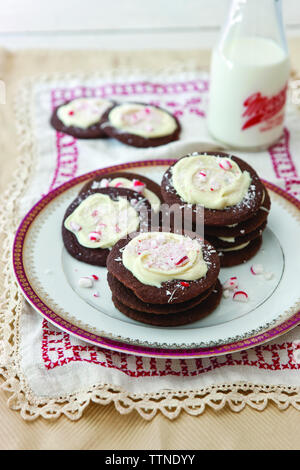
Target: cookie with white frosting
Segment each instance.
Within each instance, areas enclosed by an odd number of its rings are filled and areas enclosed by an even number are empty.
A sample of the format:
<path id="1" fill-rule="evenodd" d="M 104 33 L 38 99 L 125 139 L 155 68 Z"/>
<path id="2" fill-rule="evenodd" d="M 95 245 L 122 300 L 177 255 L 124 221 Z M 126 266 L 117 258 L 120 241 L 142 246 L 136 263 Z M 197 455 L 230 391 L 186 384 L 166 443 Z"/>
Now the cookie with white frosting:
<path id="1" fill-rule="evenodd" d="M 185 302 L 201 295 L 216 283 L 220 268 L 219 258 L 215 249 L 208 243 L 195 234 L 191 236 L 177 234 L 166 232 L 153 231 L 144 233 L 136 234 L 121 240 L 112 248 L 107 260 L 107 269 L 114 277 L 133 292 L 135 296 L 145 303 L 166 304 L 175 304 Z"/>
<path id="2" fill-rule="evenodd" d="M 148 230 L 151 218 L 151 207 L 149 203 L 143 196 L 132 190 L 123 188 L 104 188 L 102 189 L 90 189 L 76 197 L 67 209 L 62 224 L 62 235 L 64 244 L 68 252 L 75 258 L 86 263 L 99 266 L 105 266 L 107 257 L 114 245 L 120 240 L 132 232 Z"/>
<path id="3" fill-rule="evenodd" d="M 113 173 L 109 173 L 102 176 L 99 176 L 88 182 L 84 185 L 80 193 L 84 193 L 90 189 L 95 189 L 111 187 L 123 188 L 130 189 L 144 196 L 151 206 L 151 208 L 154 212 L 158 212 L 162 201 L 160 186 L 149 178 L 139 174 L 128 172 L 115 172 Z"/>
<path id="4" fill-rule="evenodd" d="M 107 111 L 113 107 L 115 103 L 113 101 L 106 99 L 89 97 L 91 98 L 78 98 L 67 102 L 57 107 L 54 111 L 51 118 L 51 124 L 56 130 L 73 136 L 79 139 L 84 139 L 103 138 L 107 137 L 101 126 L 104 121 L 104 116 Z"/>
<path id="5" fill-rule="evenodd" d="M 207 152 L 199 154 L 195 152 L 180 159 L 167 170 L 162 179 L 162 194 L 164 201 L 170 205 L 178 204 L 181 210 L 187 214 L 188 209 L 193 230 L 197 232 L 197 215 L 199 223 L 201 214 L 204 227 L 204 236 L 216 249 L 219 253 L 221 266 L 233 266 L 244 262 L 255 255 L 261 244 L 261 235 L 266 226 L 271 203 L 267 190 L 254 169 L 240 158 L 221 152 Z"/>
<path id="6" fill-rule="evenodd" d="M 242 222 L 255 214 L 260 208 L 264 193 L 264 187 L 254 169 L 240 158 L 220 152 L 215 152 L 195 153 L 180 158 L 166 171 L 162 179 L 161 190 L 164 201 L 170 205 L 175 204 L 190 206 L 196 220 L 197 208 L 204 209 L 204 224 L 211 226 L 226 226 Z"/>
<path id="7" fill-rule="evenodd" d="M 160 146 L 179 139 L 180 125 L 176 117 L 160 107 L 148 104 L 131 102 L 118 104 L 106 112 L 104 117 L 105 121 L 102 125 L 103 131 L 108 135 L 127 145 L 143 148 Z"/>

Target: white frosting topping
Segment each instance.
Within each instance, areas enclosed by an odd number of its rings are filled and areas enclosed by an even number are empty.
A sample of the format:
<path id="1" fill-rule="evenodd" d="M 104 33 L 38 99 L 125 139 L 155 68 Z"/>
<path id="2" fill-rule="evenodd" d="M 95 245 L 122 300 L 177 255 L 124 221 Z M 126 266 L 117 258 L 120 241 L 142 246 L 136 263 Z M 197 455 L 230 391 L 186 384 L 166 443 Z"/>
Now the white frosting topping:
<path id="1" fill-rule="evenodd" d="M 57 115 L 60 120 L 66 126 L 72 126 L 81 128 L 86 129 L 100 120 L 104 113 L 112 104 L 109 100 L 102 99 L 98 98 L 80 98 L 70 101 L 68 104 L 60 106 L 57 111 Z"/>
<path id="2" fill-rule="evenodd" d="M 147 138 L 152 138 L 161 137 L 172 134 L 177 128 L 176 120 L 170 114 L 163 110 L 150 105 L 146 105 L 130 103 L 124 103 L 113 108 L 110 112 L 108 118 L 109 122 L 117 129 L 122 132 L 133 134 Z"/>
<path id="3" fill-rule="evenodd" d="M 247 192 L 251 182 L 250 174 L 246 171 L 242 172 L 237 164 L 229 158 L 202 154 L 198 154 L 181 158 L 172 168 L 172 180 L 174 188 L 178 194 L 185 202 L 193 204 L 199 204 L 210 209 L 217 209 L 221 210 L 227 207 L 236 205 L 242 201 Z"/>
<path id="4" fill-rule="evenodd" d="M 126 246 L 122 255 L 122 260 L 124 265 L 138 280 L 144 284 L 160 287 L 163 282 L 178 279 L 186 281 L 199 279 L 205 276 L 208 268 L 206 263 L 203 258 L 202 249 L 199 241 L 173 233 L 148 232 L 140 234 L 131 240 Z"/>
<path id="5" fill-rule="evenodd" d="M 138 192 L 144 196 L 149 202 L 154 212 L 158 212 L 160 207 L 160 199 L 156 195 L 156 194 L 151 191 L 147 189 L 145 184 L 138 180 L 138 174 L 136 179 L 132 180 L 122 177 L 114 178 L 111 180 L 104 178 L 98 182 L 94 182 L 91 188 L 118 187 L 127 188 Z"/>
<path id="6" fill-rule="evenodd" d="M 231 243 L 234 243 L 235 242 L 235 238 L 233 237 L 216 237 L 223 241 Z"/>
<path id="7" fill-rule="evenodd" d="M 109 195 L 97 193 L 87 197 L 80 204 L 66 219 L 64 223 L 65 227 L 76 235 L 78 242 L 83 246 L 90 248 L 111 248 L 118 241 L 129 233 L 136 231 L 139 225 L 139 217 L 137 212 L 130 204 L 126 198 L 120 197 L 115 201 L 111 199 Z"/>

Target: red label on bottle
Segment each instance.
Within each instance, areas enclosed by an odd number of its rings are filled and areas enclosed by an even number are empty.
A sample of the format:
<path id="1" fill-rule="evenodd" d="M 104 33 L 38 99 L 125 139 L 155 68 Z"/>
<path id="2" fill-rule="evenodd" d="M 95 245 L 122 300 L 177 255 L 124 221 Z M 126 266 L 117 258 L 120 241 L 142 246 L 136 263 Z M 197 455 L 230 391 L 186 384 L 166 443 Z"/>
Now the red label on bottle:
<path id="1" fill-rule="evenodd" d="M 261 131 L 265 131 L 277 126 L 281 121 L 282 123 L 283 113 L 281 116 L 281 120 L 277 119 L 273 119 L 283 108 L 285 104 L 286 100 L 287 85 L 277 94 L 271 97 L 264 96 L 259 92 L 253 94 L 245 100 L 243 104 L 246 109 L 242 116 L 247 118 L 247 119 L 242 128 L 243 131 L 258 124 L 264 122 L 268 121 L 268 126 L 264 127 Z"/>

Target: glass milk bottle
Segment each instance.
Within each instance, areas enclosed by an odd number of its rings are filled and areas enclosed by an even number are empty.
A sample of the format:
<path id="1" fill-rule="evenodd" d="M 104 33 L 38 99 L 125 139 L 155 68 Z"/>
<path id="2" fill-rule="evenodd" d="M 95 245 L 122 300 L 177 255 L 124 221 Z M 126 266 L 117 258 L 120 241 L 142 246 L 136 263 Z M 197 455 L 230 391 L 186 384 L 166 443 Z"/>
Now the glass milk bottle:
<path id="1" fill-rule="evenodd" d="M 222 31 L 220 40 L 212 53 L 210 96 L 208 115 L 208 127 L 211 134 L 214 138 L 229 147 L 244 150 L 255 150 L 266 148 L 279 139 L 282 134 L 289 72 L 289 58 L 283 24 L 281 0 L 232 0 L 228 19 Z"/>

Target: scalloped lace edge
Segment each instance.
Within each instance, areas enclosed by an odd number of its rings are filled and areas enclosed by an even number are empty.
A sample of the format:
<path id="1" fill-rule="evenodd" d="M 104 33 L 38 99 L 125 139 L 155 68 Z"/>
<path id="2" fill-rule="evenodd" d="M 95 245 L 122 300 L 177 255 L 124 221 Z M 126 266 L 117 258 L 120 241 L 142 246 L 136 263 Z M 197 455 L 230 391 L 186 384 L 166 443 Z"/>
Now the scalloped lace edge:
<path id="1" fill-rule="evenodd" d="M 113 403 L 120 414 L 127 414 L 135 410 L 143 419 L 150 420 L 159 412 L 169 419 L 175 419 L 182 411 L 195 416 L 202 414 L 208 406 L 218 411 L 228 405 L 231 411 L 239 412 L 247 405 L 256 410 L 263 410 L 272 401 L 281 411 L 291 406 L 300 411 L 300 387 L 277 385 L 266 385 L 243 382 L 215 385 L 194 390 L 179 391 L 165 390 L 155 393 L 134 394 L 110 384 L 99 384 L 80 392 L 59 397 L 37 397 L 28 385 L 20 366 L 19 348 L 20 338 L 19 322 L 25 300 L 14 278 L 11 260 L 11 249 L 15 231 L 20 220 L 17 209 L 17 202 L 25 192 L 30 180 L 35 158 L 33 135 L 28 124 L 28 109 L 30 101 L 30 88 L 28 81 L 19 89 L 18 110 L 15 114 L 19 140 L 18 151 L 19 155 L 14 176 L 3 196 L 0 208 L 0 235 L 4 240 L 1 261 L 4 278 L 4 291 L 0 298 L 0 375 L 3 380 L 0 388 L 9 394 L 7 402 L 9 408 L 20 412 L 22 418 L 29 421 L 42 417 L 46 419 L 54 419 L 64 415 L 71 420 L 81 419 L 84 411 L 91 402 L 106 405 Z M 42 78 L 47 81 L 52 80 L 58 76 L 49 75 Z M 59 79 L 67 79 L 69 75 L 62 75 Z"/>

